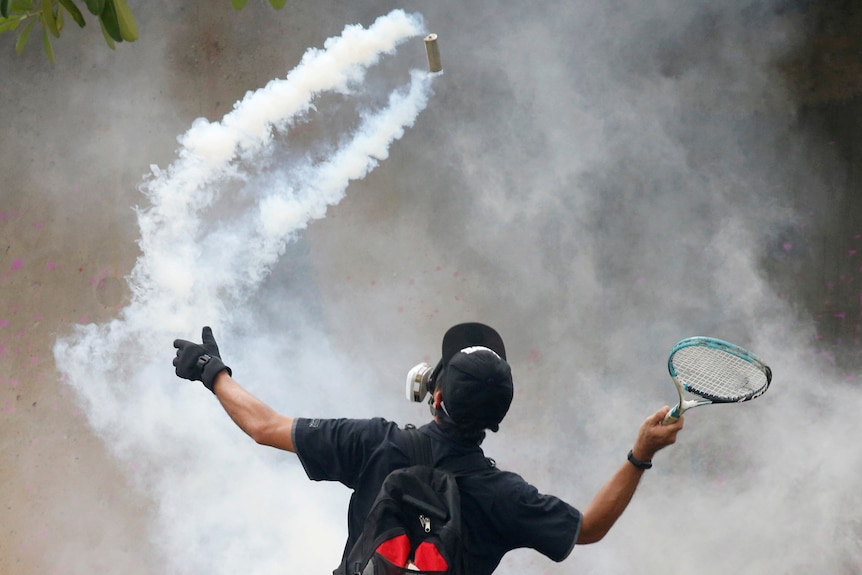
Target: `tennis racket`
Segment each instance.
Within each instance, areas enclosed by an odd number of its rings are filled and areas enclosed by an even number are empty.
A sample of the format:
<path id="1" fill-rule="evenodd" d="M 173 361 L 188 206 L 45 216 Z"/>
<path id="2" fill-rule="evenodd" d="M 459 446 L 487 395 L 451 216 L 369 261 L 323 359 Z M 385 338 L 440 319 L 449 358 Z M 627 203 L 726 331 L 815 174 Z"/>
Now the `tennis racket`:
<path id="1" fill-rule="evenodd" d="M 694 407 L 716 403 L 734 403 L 752 400 L 764 394 L 770 385 L 772 377 L 771 369 L 752 353 L 741 347 L 718 339 L 707 337 L 690 337 L 682 340 L 675 345 L 668 358 L 668 371 L 679 393 L 679 403 L 664 417 L 664 423 L 676 422 L 685 411 Z"/>

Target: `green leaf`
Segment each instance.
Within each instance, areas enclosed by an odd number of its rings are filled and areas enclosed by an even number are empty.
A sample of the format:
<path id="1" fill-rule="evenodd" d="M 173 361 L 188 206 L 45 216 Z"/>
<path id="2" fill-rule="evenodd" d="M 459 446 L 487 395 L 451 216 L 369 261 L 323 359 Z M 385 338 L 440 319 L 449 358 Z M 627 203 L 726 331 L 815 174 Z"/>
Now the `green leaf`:
<path id="1" fill-rule="evenodd" d="M 286 0 L 269 0 L 270 3 L 272 7 L 278 10 L 282 9 L 286 4 Z"/>
<path id="2" fill-rule="evenodd" d="M 24 18 L 10 18 L 0 22 L 0 33 L 8 31 L 13 31 L 20 25 Z"/>
<path id="3" fill-rule="evenodd" d="M 0 19 L 0 33 L 7 31 L 13 31 L 28 18 L 26 15 L 14 15 L 9 18 L 4 20 Z"/>
<path id="4" fill-rule="evenodd" d="M 100 20 L 109 36 L 116 42 L 122 42 L 123 40 L 113 1 L 111 0 L 106 0 L 104 8 L 100 16 Z"/>
<path id="5" fill-rule="evenodd" d="M 70 0 L 59 0 L 60 3 L 73 18 L 78 25 L 82 28 L 85 27 L 86 22 L 85 21 L 83 15 L 76 5 Z"/>
<path id="6" fill-rule="evenodd" d="M 100 23 L 100 27 L 106 42 L 109 48 L 113 50 L 115 49 L 115 43 L 113 39 L 110 35 L 102 19 L 100 17 L 99 21 Z"/>
<path id="7" fill-rule="evenodd" d="M 16 44 L 16 52 L 19 56 L 22 53 L 23 49 L 29 38 L 29 36 L 35 24 L 35 20 L 30 20 L 28 23 L 19 35 Z"/>
<path id="8" fill-rule="evenodd" d="M 113 0 L 113 4 L 116 11 L 120 32 L 124 41 L 132 42 L 138 39 L 138 30 L 136 21 L 126 1 L 127 0 Z"/>
<path id="9" fill-rule="evenodd" d="M 0 0 L 0 15 L 4 18 L 8 18 L 9 16 L 9 0 Z"/>
<path id="10" fill-rule="evenodd" d="M 27 12 L 34 11 L 34 6 L 32 0 L 10 0 L 10 12 Z"/>
<path id="11" fill-rule="evenodd" d="M 232 2 L 233 8 L 236 10 L 240 10 L 247 4 L 247 0 L 231 0 Z"/>
<path id="12" fill-rule="evenodd" d="M 50 35 L 47 27 L 43 25 L 43 46 L 46 54 L 50 62 L 53 64 L 55 63 L 54 52 L 51 44 Z"/>
<path id="13" fill-rule="evenodd" d="M 41 18 L 44 26 L 54 36 L 59 38 L 59 31 L 53 9 L 53 0 L 42 0 Z"/>
<path id="14" fill-rule="evenodd" d="M 87 7 L 89 11 L 93 14 L 97 16 L 101 15 L 104 9 L 105 4 L 105 0 L 86 0 Z"/>

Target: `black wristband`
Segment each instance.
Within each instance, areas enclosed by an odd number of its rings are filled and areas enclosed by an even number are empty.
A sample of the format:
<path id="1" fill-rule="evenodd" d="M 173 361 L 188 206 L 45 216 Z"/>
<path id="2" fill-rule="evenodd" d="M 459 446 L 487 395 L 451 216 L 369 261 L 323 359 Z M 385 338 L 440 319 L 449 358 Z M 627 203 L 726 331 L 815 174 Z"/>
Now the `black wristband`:
<path id="1" fill-rule="evenodd" d="M 628 461 L 637 468 L 642 470 L 646 470 L 652 467 L 652 461 L 643 461 L 635 458 L 633 454 L 633 450 L 630 450 L 627 456 Z"/>

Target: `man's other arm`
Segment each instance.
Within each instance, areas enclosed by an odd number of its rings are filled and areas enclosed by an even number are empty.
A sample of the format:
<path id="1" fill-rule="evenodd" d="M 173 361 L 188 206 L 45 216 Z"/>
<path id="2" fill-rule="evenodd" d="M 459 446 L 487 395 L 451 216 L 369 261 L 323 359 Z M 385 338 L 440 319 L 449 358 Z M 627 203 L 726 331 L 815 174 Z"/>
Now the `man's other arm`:
<path id="1" fill-rule="evenodd" d="M 627 507 L 633 496 L 640 480 L 645 471 L 626 461 L 611 478 L 597 493 L 582 514 L 582 523 L 576 544 L 588 544 L 600 541 L 608 532 Z M 675 442 L 677 433 L 683 428 L 683 418 L 672 424 L 663 425 L 662 421 L 670 408 L 665 406 L 643 422 L 632 450 L 634 458 L 643 461 L 650 461 L 659 450 Z"/>

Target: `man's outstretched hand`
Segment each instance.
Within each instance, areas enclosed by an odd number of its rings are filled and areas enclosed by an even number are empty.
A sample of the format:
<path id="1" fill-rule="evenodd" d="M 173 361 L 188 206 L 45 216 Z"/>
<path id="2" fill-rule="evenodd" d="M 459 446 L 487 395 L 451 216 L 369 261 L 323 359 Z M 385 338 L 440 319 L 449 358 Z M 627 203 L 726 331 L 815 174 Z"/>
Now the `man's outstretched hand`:
<path id="1" fill-rule="evenodd" d="M 217 376 L 220 372 L 225 370 L 232 376 L 232 370 L 222 362 L 219 350 L 210 327 L 206 326 L 202 331 L 202 344 L 180 339 L 174 340 L 173 345 L 177 350 L 176 356 L 173 361 L 176 375 L 182 378 L 194 381 L 201 381 L 207 389 L 214 393 L 214 383 Z"/>
<path id="2" fill-rule="evenodd" d="M 666 424 L 662 423 L 665 416 L 670 410 L 669 406 L 665 406 L 646 419 L 641 426 L 632 451 L 636 458 L 648 461 L 661 449 L 675 443 L 678 432 L 682 429 L 684 421 L 681 417 L 677 422 Z"/>

